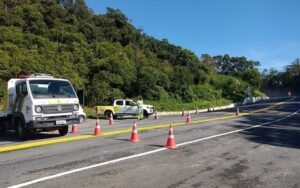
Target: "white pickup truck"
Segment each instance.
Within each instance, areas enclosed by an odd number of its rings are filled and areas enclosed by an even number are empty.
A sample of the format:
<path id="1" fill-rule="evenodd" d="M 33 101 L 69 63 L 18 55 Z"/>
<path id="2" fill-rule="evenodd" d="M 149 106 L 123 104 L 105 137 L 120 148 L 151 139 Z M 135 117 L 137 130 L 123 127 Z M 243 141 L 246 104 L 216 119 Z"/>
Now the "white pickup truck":
<path id="1" fill-rule="evenodd" d="M 97 115 L 102 115 L 106 118 L 109 119 L 111 113 L 115 118 L 118 116 L 137 116 L 139 112 L 139 110 L 142 110 L 144 117 L 146 118 L 154 113 L 154 109 L 152 105 L 146 105 L 144 104 L 140 105 L 140 106 L 132 100 L 128 99 L 118 99 L 114 101 L 112 106 L 96 106 L 96 111 Z"/>
<path id="2" fill-rule="evenodd" d="M 36 132 L 58 130 L 60 135 L 66 135 L 68 132 L 68 125 L 74 123 L 78 123 L 79 104 L 79 100 L 71 84 L 68 80 L 55 78 L 49 75 L 41 74 L 35 74 L 31 75 L 23 75 L 17 78 L 10 79 L 7 84 L 7 94 L 4 101 L 5 101 L 4 108 L 0 113 L 0 131 L 10 130 L 11 129 L 16 131 L 17 135 L 20 139 L 24 139 L 29 131 L 32 132 Z"/>

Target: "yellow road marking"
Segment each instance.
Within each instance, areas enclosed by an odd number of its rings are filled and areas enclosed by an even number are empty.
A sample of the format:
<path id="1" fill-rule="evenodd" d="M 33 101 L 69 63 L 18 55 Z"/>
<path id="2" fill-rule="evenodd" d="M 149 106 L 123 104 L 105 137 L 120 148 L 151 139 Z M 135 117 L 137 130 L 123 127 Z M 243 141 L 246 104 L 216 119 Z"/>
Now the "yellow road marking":
<path id="1" fill-rule="evenodd" d="M 243 116 L 251 115 L 251 114 L 260 112 L 265 111 L 271 108 L 284 104 L 286 102 L 280 102 L 268 107 L 258 110 L 254 111 L 250 113 L 240 113 L 240 115 L 238 116 L 234 115 L 230 115 L 221 117 L 206 119 L 193 121 L 190 123 L 181 122 L 177 123 L 171 123 L 156 125 L 151 126 L 141 127 L 137 130 L 141 131 L 151 130 L 155 129 L 166 128 L 170 126 L 170 124 L 173 126 L 179 126 L 196 124 L 210 122 L 222 120 L 231 119 Z M 119 134 L 127 133 L 131 131 L 131 129 L 125 129 L 121 130 L 118 130 L 105 133 L 102 134 L 105 136 L 111 136 Z"/>
<path id="2" fill-rule="evenodd" d="M 41 146 L 45 145 L 54 144 L 79 140 L 91 138 L 95 137 L 91 135 L 79 135 L 81 136 L 70 137 L 57 139 L 53 140 L 41 141 L 29 143 L 14 145 L 10 146 L 0 147 L 0 153 L 3 152 L 12 151 L 17 150 L 24 149 Z"/>
<path id="3" fill-rule="evenodd" d="M 18 150 L 47 145 L 74 141 L 87 139 L 96 138 L 94 135 L 78 135 L 80 136 L 76 136 L 50 140 L 33 142 L 29 143 L 13 145 L 9 146 L 0 147 L 0 153 L 5 152 Z M 194 121 L 193 120 L 190 124 L 189 122 L 188 125 L 210 122 L 222 120 L 231 119 L 239 117 L 244 116 L 250 115 L 255 113 L 265 111 L 271 108 L 281 105 L 285 104 L 287 101 L 286 102 L 280 102 L 266 108 L 265 108 L 248 113 L 242 113 L 241 112 L 239 116 L 234 115 L 230 115 L 221 117 L 206 119 Z M 140 127 L 139 130 L 140 131 L 154 130 L 155 129 L 166 128 L 170 126 L 170 124 L 172 124 L 172 126 L 180 126 L 187 125 L 187 124 L 188 123 L 180 122 L 178 123 L 170 123 L 166 124 L 154 125 L 144 127 Z M 129 128 L 127 129 L 117 130 L 113 131 L 105 132 L 102 133 L 103 136 L 111 136 L 118 135 L 126 133 L 129 133 L 133 130 Z M 288 101 L 289 101 L 293 99 L 293 98 L 289 100 Z"/>

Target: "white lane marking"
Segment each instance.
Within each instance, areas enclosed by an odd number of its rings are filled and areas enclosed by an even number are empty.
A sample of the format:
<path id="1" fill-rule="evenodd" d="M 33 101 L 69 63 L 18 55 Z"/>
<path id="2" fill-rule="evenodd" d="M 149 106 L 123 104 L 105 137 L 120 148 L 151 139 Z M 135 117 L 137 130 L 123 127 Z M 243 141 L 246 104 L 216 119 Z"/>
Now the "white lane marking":
<path id="1" fill-rule="evenodd" d="M 70 174 L 86 170 L 102 166 L 119 162 L 126 160 L 144 156 L 159 152 L 168 149 L 166 148 L 161 148 L 159 149 L 153 150 L 151 151 L 138 154 L 125 157 L 109 161 L 88 166 L 72 170 L 48 176 L 34 180 L 16 185 L 8 187 L 9 188 L 18 188 L 23 187 L 34 184 L 44 181 L 56 178 Z"/>
<path id="2" fill-rule="evenodd" d="M 34 180 L 19 184 L 8 187 L 9 188 L 18 188 L 27 186 L 41 182 L 52 179 L 67 175 L 78 172 L 87 170 L 98 167 L 123 161 L 153 154 L 162 151 L 167 150 L 167 148 L 161 148 L 159 149 L 158 149 L 142 153 L 129 156 L 104 162 L 76 169 L 56 174 L 44 177 Z M 300 108 L 298 110 L 291 114 L 285 117 L 269 122 L 264 123 L 260 125 L 257 125 L 250 127 L 233 131 L 223 133 L 198 139 L 191 141 L 186 142 L 179 144 L 176 145 L 178 146 L 182 146 L 195 143 L 197 142 L 227 135 L 255 128 L 259 127 L 276 122 L 278 122 L 288 118 L 300 112 Z"/>
<path id="3" fill-rule="evenodd" d="M 203 138 L 190 141 L 179 144 L 176 145 L 178 146 L 182 146 L 198 142 L 205 140 L 222 136 L 235 133 L 240 132 L 251 129 L 259 127 L 273 123 L 281 121 L 290 117 L 298 113 L 299 111 L 300 113 L 300 109 L 297 110 L 297 111 L 285 117 L 269 122 L 264 123 L 262 124 L 249 127 L 248 128 L 240 129 L 233 131 L 223 133 L 207 137 Z"/>

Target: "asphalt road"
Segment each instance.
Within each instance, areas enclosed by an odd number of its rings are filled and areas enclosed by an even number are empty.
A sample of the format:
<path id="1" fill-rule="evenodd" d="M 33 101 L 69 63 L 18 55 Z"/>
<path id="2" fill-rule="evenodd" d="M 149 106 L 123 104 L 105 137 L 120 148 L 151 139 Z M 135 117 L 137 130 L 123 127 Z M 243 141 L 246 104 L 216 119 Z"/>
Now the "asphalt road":
<path id="1" fill-rule="evenodd" d="M 131 118 L 115 120 L 115 125 L 109 126 L 106 120 L 101 120 L 101 126 L 102 132 L 108 132 L 131 129 L 133 121 L 137 121 L 139 128 L 151 127 L 147 130 L 138 132 L 142 140 L 137 143 L 128 142 L 130 132 L 97 137 L 87 139 L 48 145 L 21 150 L 0 153 L 0 187 L 7 187 L 29 182 L 29 187 L 157 187 L 300 187 L 300 127 L 299 120 L 300 98 L 294 98 L 286 103 L 275 106 L 274 105 L 287 99 L 273 100 L 257 105 L 241 107 L 240 112 L 250 114 L 221 120 L 220 117 L 235 115 L 234 110 L 229 110 L 197 114 L 192 114 L 192 120 L 199 123 L 187 124 L 182 124 L 174 126 L 177 148 L 173 150 L 164 148 L 168 134 L 168 124 L 175 124 L 179 122 L 185 122 L 185 117 L 178 116 L 163 116 L 158 120 L 154 120 L 152 116 L 146 120 L 138 121 Z M 56 133 L 31 135 L 30 140 L 21 143 L 16 141 L 11 133 L 0 136 L 0 147 L 12 146 L 22 144 L 49 141 L 62 138 L 56 136 Z M 88 120 L 83 124 L 79 126 L 79 134 L 69 134 L 63 138 L 70 138 L 79 135 L 92 134 L 95 126 L 95 120 Z M 219 118 L 205 122 L 199 120 Z M 268 108 L 263 111 L 256 111 L 263 108 Z M 158 125 L 165 125 L 154 129 Z"/>

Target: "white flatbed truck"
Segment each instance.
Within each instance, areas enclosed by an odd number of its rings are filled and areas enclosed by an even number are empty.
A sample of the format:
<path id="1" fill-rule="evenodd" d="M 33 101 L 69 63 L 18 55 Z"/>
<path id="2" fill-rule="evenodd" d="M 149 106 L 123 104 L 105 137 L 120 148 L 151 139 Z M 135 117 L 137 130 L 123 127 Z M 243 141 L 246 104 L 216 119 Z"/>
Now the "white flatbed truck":
<path id="1" fill-rule="evenodd" d="M 79 104 L 79 100 L 72 85 L 68 80 L 55 78 L 49 75 L 41 74 L 33 74 L 31 75 L 23 75 L 17 78 L 10 79 L 7 84 L 7 95 L 4 101 L 4 109 L 0 113 L 0 131 L 15 130 L 16 133 L 19 139 L 25 139 L 28 132 L 38 132 L 58 130 L 61 136 L 68 134 L 68 126 L 74 123 L 78 123 Z"/>

